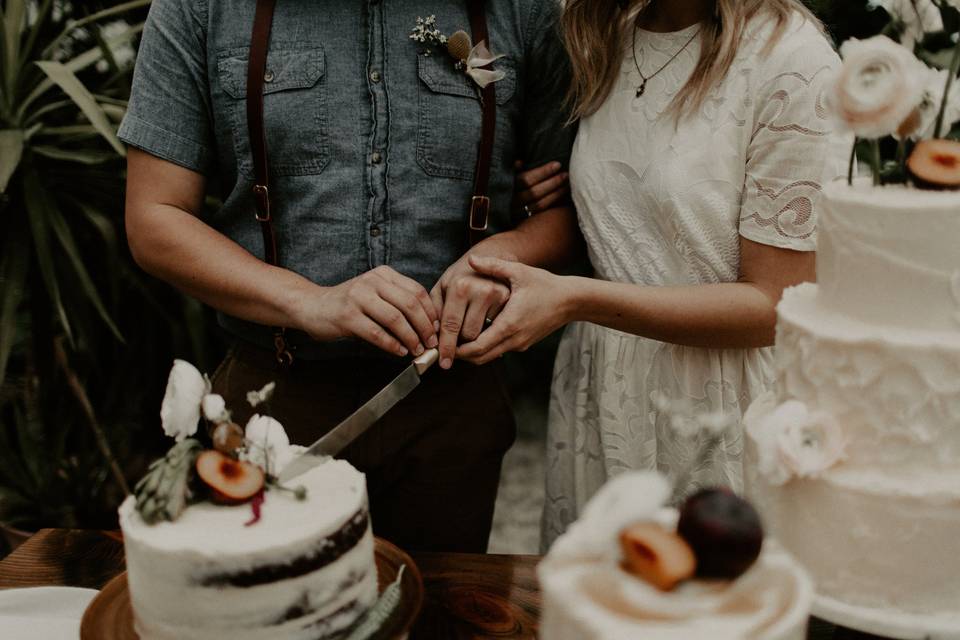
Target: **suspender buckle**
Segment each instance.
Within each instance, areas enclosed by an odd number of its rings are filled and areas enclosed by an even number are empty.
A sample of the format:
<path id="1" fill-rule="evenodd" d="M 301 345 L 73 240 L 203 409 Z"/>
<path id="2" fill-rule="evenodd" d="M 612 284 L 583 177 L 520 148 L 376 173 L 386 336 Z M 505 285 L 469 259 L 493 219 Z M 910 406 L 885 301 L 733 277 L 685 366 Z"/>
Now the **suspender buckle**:
<path id="1" fill-rule="evenodd" d="M 271 221 L 271 216 L 269 192 L 268 187 L 265 185 L 254 184 L 253 188 L 256 210 L 255 216 L 257 221 L 262 223 Z"/>
<path id="2" fill-rule="evenodd" d="M 480 195 L 472 197 L 469 216 L 469 227 L 471 231 L 478 232 L 482 232 L 487 230 L 489 221 L 490 203 L 489 197 Z"/>

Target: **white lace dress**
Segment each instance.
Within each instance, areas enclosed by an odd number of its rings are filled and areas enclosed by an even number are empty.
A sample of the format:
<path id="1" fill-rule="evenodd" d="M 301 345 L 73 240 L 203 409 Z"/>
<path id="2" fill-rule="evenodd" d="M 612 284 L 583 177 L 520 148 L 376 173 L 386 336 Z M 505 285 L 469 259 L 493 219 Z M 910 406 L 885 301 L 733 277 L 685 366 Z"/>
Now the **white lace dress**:
<path id="1" fill-rule="evenodd" d="M 714 90 L 698 113 L 676 124 L 666 107 L 692 72 L 699 55 L 699 38 L 647 84 L 643 97 L 635 95 L 641 80 L 628 49 L 617 85 L 601 109 L 581 123 L 571 163 L 571 181 L 580 223 L 597 278 L 653 286 L 733 282 L 738 279 L 740 235 L 758 243 L 804 251 L 815 251 L 816 213 L 823 184 L 843 174 L 851 140 L 833 133 L 823 105 L 823 91 L 840 60 L 816 27 L 797 18 L 772 51 L 763 51 L 771 27 L 755 24 L 724 82 Z M 654 408 L 652 398 L 658 391 L 673 399 L 686 399 L 704 413 L 721 410 L 737 418 L 772 381 L 772 349 L 703 349 L 667 344 L 583 322 L 568 326 L 556 361 L 549 417 L 546 500 L 543 522 L 544 549 L 576 519 L 586 500 L 612 476 L 629 469 L 658 469 L 672 474 L 687 466 L 697 445 L 674 435 L 665 416 Z M 742 436 L 738 433 L 727 438 L 710 464 L 696 470 L 688 489 L 715 483 L 742 489 Z M 698 26 L 674 33 L 637 32 L 636 54 L 641 68 L 648 78 L 690 39 Z"/>

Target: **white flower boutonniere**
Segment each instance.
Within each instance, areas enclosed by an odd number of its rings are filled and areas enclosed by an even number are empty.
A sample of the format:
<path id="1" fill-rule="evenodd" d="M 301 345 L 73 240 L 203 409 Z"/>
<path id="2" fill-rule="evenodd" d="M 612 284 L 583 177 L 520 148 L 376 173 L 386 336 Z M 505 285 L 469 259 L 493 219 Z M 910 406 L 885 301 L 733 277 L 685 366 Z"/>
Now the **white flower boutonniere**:
<path id="1" fill-rule="evenodd" d="M 505 56 L 501 54 L 491 54 L 485 40 L 473 45 L 470 35 L 461 29 L 448 37 L 436 28 L 436 17 L 432 15 L 425 18 L 418 17 L 416 25 L 411 33 L 410 38 L 416 42 L 444 48 L 453 59 L 458 70 L 462 70 L 481 89 L 504 78 L 506 74 L 501 70 L 487 68 L 494 62 Z"/>

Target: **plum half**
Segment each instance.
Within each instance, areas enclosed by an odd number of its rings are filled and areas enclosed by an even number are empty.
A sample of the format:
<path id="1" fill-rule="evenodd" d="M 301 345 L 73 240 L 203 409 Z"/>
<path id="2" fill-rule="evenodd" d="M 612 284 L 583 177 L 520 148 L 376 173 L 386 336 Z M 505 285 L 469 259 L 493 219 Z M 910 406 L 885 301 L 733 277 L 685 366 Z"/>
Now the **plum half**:
<path id="1" fill-rule="evenodd" d="M 907 161 L 907 169 L 914 183 L 919 187 L 927 189 L 944 190 L 960 189 L 960 142 L 949 140 L 936 139 L 918 142 Z"/>
<path id="2" fill-rule="evenodd" d="M 759 515 L 751 504 L 725 488 L 703 489 L 687 499 L 681 510 L 677 532 L 692 548 L 697 560 L 697 576 L 707 578 L 734 579 L 746 572 L 758 558 L 762 547 L 764 533 Z"/>

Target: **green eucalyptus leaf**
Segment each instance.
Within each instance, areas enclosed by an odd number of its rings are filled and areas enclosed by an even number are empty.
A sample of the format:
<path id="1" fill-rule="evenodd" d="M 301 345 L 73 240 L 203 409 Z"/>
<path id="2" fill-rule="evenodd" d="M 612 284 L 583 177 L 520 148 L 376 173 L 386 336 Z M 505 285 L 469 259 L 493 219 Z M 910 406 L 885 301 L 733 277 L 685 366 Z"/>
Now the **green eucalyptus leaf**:
<path id="1" fill-rule="evenodd" d="M 55 209 L 55 205 L 51 202 L 46 188 L 35 171 L 28 171 L 23 178 L 24 198 L 38 267 L 48 294 L 63 328 L 69 340 L 73 342 L 72 328 L 64 307 L 50 244 L 50 226 L 51 210 Z"/>
<path id="2" fill-rule="evenodd" d="M 62 63 L 54 61 L 37 61 L 37 66 L 72 99 L 97 130 L 117 152 L 120 156 L 125 156 L 126 152 L 124 146 L 117 137 L 114 127 L 95 98 L 70 69 Z"/>
<path id="3" fill-rule="evenodd" d="M 94 64 L 103 58 L 102 52 L 97 46 L 63 63 L 66 68 L 72 72 L 76 73 Z M 30 94 L 22 101 L 17 110 L 17 117 L 23 119 L 31 104 L 56 84 L 48 78 L 38 84 Z M 127 41 L 143 30 L 144 22 L 130 26 L 126 31 L 116 34 L 105 41 L 110 45 L 118 45 Z"/>
<path id="4" fill-rule="evenodd" d="M 21 160 L 24 144 L 24 132 L 19 129 L 6 129 L 0 131 L 0 194 L 5 193 L 9 181 L 19 165 Z"/>
<path id="5" fill-rule="evenodd" d="M 16 241 L 16 237 L 12 233 L 4 244 L 2 260 L 0 267 L 0 299 L 3 303 L 0 307 L 0 387 L 5 379 L 7 364 L 15 342 L 17 333 L 17 312 L 23 297 L 27 274 L 27 265 L 28 261 L 27 248 L 24 244 Z"/>
<path id="6" fill-rule="evenodd" d="M 95 150 L 72 150 L 46 145 L 35 145 L 31 147 L 34 152 L 40 155 L 57 160 L 73 162 L 90 165 L 101 164 L 112 160 L 116 158 L 115 153 Z"/>
<path id="7" fill-rule="evenodd" d="M 59 210 L 51 211 L 50 219 L 51 227 L 72 266 L 81 288 L 87 299 L 94 307 L 100 317 L 119 341 L 125 342 L 120 331 L 106 309 L 84 263 L 70 229 Z"/>

